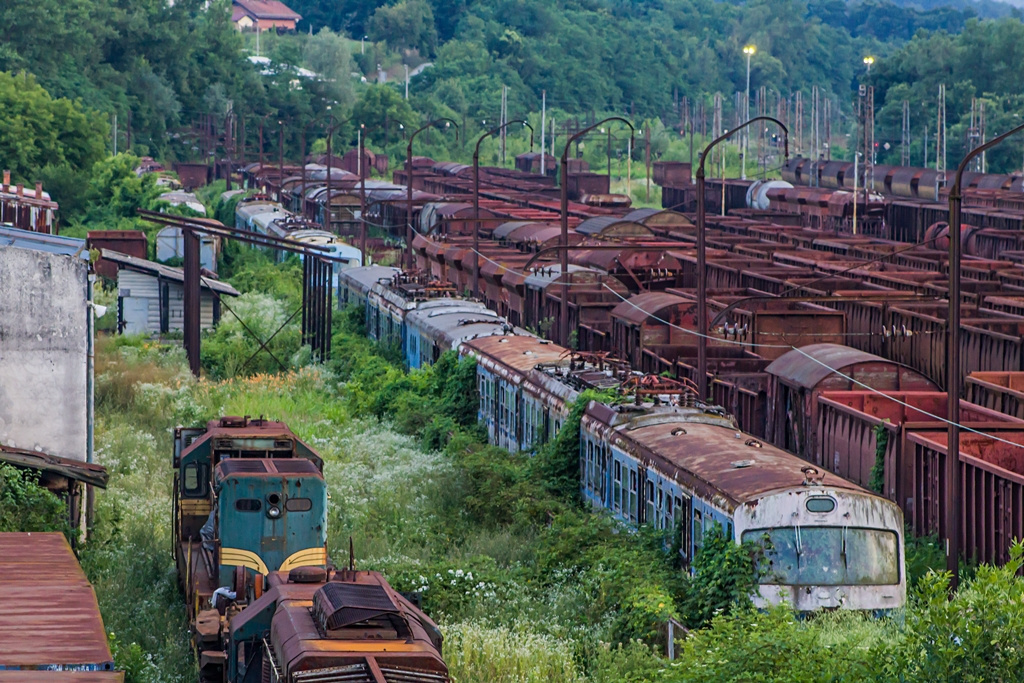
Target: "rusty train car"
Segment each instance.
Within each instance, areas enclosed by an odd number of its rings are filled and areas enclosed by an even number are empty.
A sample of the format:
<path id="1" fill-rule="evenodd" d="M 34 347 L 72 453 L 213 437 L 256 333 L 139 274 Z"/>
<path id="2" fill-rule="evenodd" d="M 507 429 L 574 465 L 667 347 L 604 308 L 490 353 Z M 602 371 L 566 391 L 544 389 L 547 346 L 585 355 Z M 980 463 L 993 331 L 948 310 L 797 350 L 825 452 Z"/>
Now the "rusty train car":
<path id="1" fill-rule="evenodd" d="M 718 528 L 735 541 L 764 541 L 768 550 L 756 601 L 759 606 L 786 602 L 802 612 L 831 607 L 884 612 L 905 604 L 906 589 L 902 514 L 897 505 L 844 478 L 825 473 L 797 457 L 738 429 L 735 421 L 720 408 L 696 400 L 685 384 L 628 371 L 628 365 L 599 354 L 580 354 L 523 331 L 511 335 L 511 327 L 468 337 L 456 337 L 440 325 L 430 329 L 419 326 L 417 344 L 433 333 L 433 348 L 454 350 L 477 360 L 478 419 L 486 428 L 490 442 L 510 452 L 531 451 L 556 437 L 582 389 L 619 389 L 635 396 L 634 406 L 616 407 L 592 402 L 581 425 L 580 492 L 591 504 L 608 510 L 626 525 L 652 524 L 677 540 L 682 561 L 686 567 L 704 543 L 705 535 Z M 392 306 L 388 315 L 398 315 L 396 341 L 406 338 L 418 311 L 434 309 L 411 300 L 410 307 Z M 353 291 L 366 288 L 362 270 L 350 274 Z M 479 311 L 466 307 L 467 327 L 479 326 Z M 362 300 L 371 319 L 379 305 L 369 297 Z M 413 367 L 428 360 L 426 355 L 405 356 Z M 855 546 L 856 561 L 843 551 Z M 693 459 L 698 451 L 707 457 Z"/>
<path id="2" fill-rule="evenodd" d="M 253 682 L 258 681 L 352 681 L 366 683 L 440 683 L 450 680 L 441 654 L 442 638 L 437 626 L 423 612 L 390 587 L 379 573 L 354 570 L 351 557 L 348 569 L 337 571 L 327 555 L 327 494 L 321 457 L 281 423 L 243 417 L 223 417 L 202 427 L 175 429 L 173 505 L 175 562 L 185 598 L 203 681 Z"/>
<path id="3" fill-rule="evenodd" d="M 95 593 L 64 535 L 58 532 L 35 533 L 0 533 L 0 571 L 4 584 L 0 599 L 0 680 L 67 680 L 117 683 L 124 680 L 124 673 L 116 670 Z"/>

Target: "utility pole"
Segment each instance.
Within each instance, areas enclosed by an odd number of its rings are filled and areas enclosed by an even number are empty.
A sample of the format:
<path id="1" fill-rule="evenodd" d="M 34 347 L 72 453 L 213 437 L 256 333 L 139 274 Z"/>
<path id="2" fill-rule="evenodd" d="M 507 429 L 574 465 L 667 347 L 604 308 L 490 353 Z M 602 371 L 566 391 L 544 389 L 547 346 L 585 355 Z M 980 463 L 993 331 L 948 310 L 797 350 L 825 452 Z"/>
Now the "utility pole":
<path id="1" fill-rule="evenodd" d="M 802 155 L 804 151 L 803 144 L 803 118 L 804 114 L 803 107 L 802 93 L 798 91 L 795 95 L 794 112 L 795 133 L 797 153 Z"/>
<path id="2" fill-rule="evenodd" d="M 405 100 L 409 100 L 409 83 L 410 79 L 409 74 L 409 69 L 407 64 L 404 64 L 405 78 Z"/>
<path id="3" fill-rule="evenodd" d="M 650 202 L 651 160 L 651 126 L 649 122 L 645 129 L 645 143 L 646 147 L 645 154 L 646 178 L 646 201 Z M 609 150 L 610 148 L 610 128 L 609 130 Z"/>
<path id="4" fill-rule="evenodd" d="M 826 97 L 824 101 L 824 125 L 823 146 L 826 161 L 830 161 L 831 137 L 832 100 Z"/>
<path id="5" fill-rule="evenodd" d="M 816 187 L 820 185 L 819 178 L 820 143 L 818 135 L 819 109 L 819 94 L 818 85 L 812 86 L 811 120 L 812 126 L 811 134 L 813 152 L 812 173 L 812 180 L 811 185 Z"/>
<path id="6" fill-rule="evenodd" d="M 116 156 L 118 152 L 117 149 L 117 115 L 115 112 L 113 115 L 113 155 Z"/>
<path id="7" fill-rule="evenodd" d="M 540 173 L 541 175 L 545 175 L 545 158 L 546 112 L 546 90 L 542 90 L 542 101 L 541 128 Z"/>
<path id="8" fill-rule="evenodd" d="M 903 100 L 902 105 L 902 122 L 901 145 L 901 165 L 906 166 L 910 166 L 910 145 L 911 141 L 910 130 L 910 109 L 908 100 Z"/>
<path id="9" fill-rule="evenodd" d="M 750 120 L 750 109 L 749 105 L 750 93 L 751 59 L 756 50 L 756 46 L 751 44 L 744 47 L 743 51 L 747 58 L 746 71 L 746 87 L 744 97 L 744 122 Z M 746 159 L 749 149 L 749 132 L 744 128 L 742 141 L 743 141 L 742 163 L 741 178 L 746 180 Z"/>
<path id="10" fill-rule="evenodd" d="M 506 162 L 506 130 L 504 126 L 508 123 L 507 112 L 507 95 L 508 87 L 503 85 L 502 90 L 501 111 L 499 124 L 502 126 L 500 135 L 501 151 L 501 165 L 504 166 Z"/>
<path id="11" fill-rule="evenodd" d="M 945 85 L 940 83 L 939 88 L 937 114 L 936 149 L 936 170 L 940 172 L 946 172 L 946 119 L 945 96 Z"/>

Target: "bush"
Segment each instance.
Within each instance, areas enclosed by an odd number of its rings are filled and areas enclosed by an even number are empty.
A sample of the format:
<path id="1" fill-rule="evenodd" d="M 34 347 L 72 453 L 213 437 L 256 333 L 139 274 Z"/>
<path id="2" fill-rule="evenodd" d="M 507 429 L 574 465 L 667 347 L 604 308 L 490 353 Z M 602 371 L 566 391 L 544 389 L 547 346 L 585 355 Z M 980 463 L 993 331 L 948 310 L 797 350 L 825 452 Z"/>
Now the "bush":
<path id="1" fill-rule="evenodd" d="M 0 462 L 0 532 L 38 532 L 59 531 L 70 534 L 65 504 L 59 497 L 39 484 L 39 473 Z"/>

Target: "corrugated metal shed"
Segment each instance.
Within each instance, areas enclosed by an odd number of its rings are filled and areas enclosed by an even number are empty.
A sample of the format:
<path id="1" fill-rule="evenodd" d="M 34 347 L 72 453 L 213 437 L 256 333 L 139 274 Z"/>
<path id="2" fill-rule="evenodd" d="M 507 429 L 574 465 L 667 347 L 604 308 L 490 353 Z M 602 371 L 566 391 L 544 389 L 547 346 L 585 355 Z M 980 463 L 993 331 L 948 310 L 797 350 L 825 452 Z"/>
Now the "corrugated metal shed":
<path id="1" fill-rule="evenodd" d="M 0 594 L 0 668 L 18 668 L 59 670 L 79 668 L 88 671 L 112 671 L 114 667 L 95 594 L 64 536 L 59 533 L 0 533 L 0 576 L 4 582 Z"/>

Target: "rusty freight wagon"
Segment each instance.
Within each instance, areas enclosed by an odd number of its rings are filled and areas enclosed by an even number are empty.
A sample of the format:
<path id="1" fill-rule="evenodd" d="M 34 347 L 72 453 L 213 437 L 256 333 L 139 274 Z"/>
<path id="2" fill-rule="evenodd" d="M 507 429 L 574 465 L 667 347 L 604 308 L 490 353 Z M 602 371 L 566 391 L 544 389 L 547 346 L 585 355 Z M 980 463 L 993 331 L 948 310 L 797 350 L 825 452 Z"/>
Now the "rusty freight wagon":
<path id="1" fill-rule="evenodd" d="M 975 372 L 966 376 L 965 390 L 969 401 L 1004 414 L 1024 419 L 1024 372 Z"/>
<path id="2" fill-rule="evenodd" d="M 959 460 L 961 487 L 961 527 L 962 551 L 966 556 L 985 563 L 1004 563 L 1009 557 L 1009 547 L 1014 540 L 1024 538 L 1024 429 L 1016 424 L 969 423 L 965 426 L 983 433 L 961 433 Z M 916 534 L 938 534 L 940 538 L 946 538 L 946 478 L 947 430 L 943 427 L 932 429 L 910 429 L 905 432 L 903 450 L 910 462 L 912 477 L 909 488 L 912 502 L 907 509 L 907 520 Z"/>
<path id="3" fill-rule="evenodd" d="M 69 680 L 100 683 L 123 681 L 123 673 L 116 671 L 95 594 L 63 534 L 59 533 L 0 533 L 0 575 L 4 583 L 0 599 L 0 678 L 8 680 Z"/>
<path id="4" fill-rule="evenodd" d="M 793 349 L 771 363 L 766 369 L 769 376 L 768 401 L 768 431 L 766 436 L 769 441 L 808 460 L 814 460 L 815 445 L 818 441 L 818 395 L 827 391 L 862 389 L 866 387 L 881 391 L 937 391 L 936 384 L 912 368 L 856 349 L 836 344 L 814 344 L 797 349 Z"/>
<path id="5" fill-rule="evenodd" d="M 904 426 L 910 423 L 934 423 L 941 426 L 937 419 L 948 419 L 947 394 L 942 392 L 876 392 L 856 390 L 821 393 L 818 397 L 818 439 L 815 445 L 814 460 L 816 464 L 866 487 L 871 486 L 874 473 L 881 487 L 878 492 L 905 508 L 912 503 L 906 488 L 912 477 L 908 469 L 912 463 L 902 451 Z M 961 399 L 959 422 L 997 423 L 1020 422 L 1024 428 L 1024 421 Z"/>

